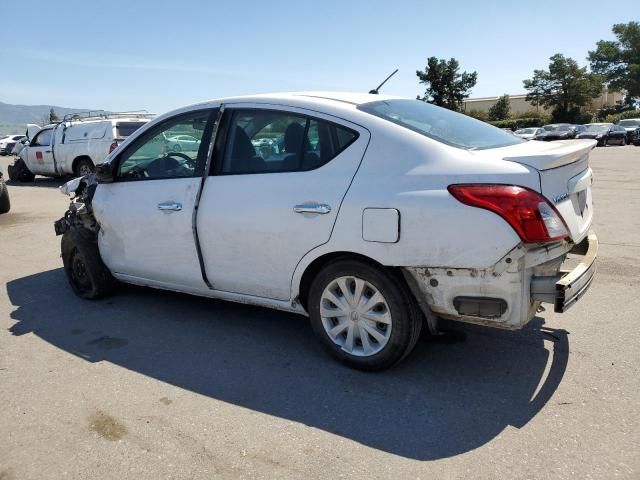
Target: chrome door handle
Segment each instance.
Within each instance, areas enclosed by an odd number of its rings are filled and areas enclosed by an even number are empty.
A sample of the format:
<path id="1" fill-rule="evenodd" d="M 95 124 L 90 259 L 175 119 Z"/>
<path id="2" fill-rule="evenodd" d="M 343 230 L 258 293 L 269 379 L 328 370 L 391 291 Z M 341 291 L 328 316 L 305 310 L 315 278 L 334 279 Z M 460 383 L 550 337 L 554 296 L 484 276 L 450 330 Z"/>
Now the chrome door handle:
<path id="1" fill-rule="evenodd" d="M 182 210 L 182 206 L 180 203 L 174 202 L 164 202 L 157 205 L 157 209 L 164 211 L 180 211 Z"/>
<path id="2" fill-rule="evenodd" d="M 308 213 L 323 214 L 327 214 L 331 212 L 331 207 L 326 204 L 308 203 L 310 204 L 302 204 L 293 206 L 294 212 L 299 213 Z"/>

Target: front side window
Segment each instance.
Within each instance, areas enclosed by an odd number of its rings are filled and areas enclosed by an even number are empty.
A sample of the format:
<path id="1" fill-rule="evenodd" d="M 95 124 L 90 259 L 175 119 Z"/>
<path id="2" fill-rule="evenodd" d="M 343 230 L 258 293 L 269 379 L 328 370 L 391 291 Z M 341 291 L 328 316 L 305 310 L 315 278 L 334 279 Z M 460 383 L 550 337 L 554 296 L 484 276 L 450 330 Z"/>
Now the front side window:
<path id="1" fill-rule="evenodd" d="M 46 129 L 48 130 L 43 130 L 40 132 L 38 134 L 34 139 L 32 146 L 50 146 L 52 137 L 52 129 Z"/>
<path id="2" fill-rule="evenodd" d="M 219 170 L 221 174 L 274 173 L 312 170 L 326 164 L 352 143 L 357 137 L 357 132 L 330 122 L 290 112 L 266 110 L 238 110 L 231 112 L 227 128 L 225 153 Z"/>
<path id="3" fill-rule="evenodd" d="M 494 148 L 518 144 L 526 141 L 515 136 L 511 132 L 507 132 L 488 124 L 465 115 L 417 100 L 384 100 L 359 105 L 358 109 L 384 119 L 447 145 L 472 150 Z"/>
<path id="4" fill-rule="evenodd" d="M 200 175 L 205 162 L 208 148 L 207 142 L 204 140 L 205 130 L 210 114 L 208 110 L 189 113 L 166 120 L 139 138 L 120 155 L 117 173 L 117 178 L 128 180 L 135 179 L 152 179 L 190 177 Z M 189 140 L 180 140 L 187 137 Z"/>

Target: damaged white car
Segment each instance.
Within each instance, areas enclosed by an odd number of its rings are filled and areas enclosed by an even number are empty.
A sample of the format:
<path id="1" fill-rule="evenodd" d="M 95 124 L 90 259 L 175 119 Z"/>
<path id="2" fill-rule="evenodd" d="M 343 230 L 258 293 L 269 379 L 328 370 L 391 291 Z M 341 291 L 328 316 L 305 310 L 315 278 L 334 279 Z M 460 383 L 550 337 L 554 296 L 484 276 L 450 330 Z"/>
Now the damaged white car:
<path id="1" fill-rule="evenodd" d="M 98 298 L 111 293 L 117 281 L 275 308 L 309 316 L 314 332 L 335 357 L 357 368 L 377 370 L 392 366 L 411 352 L 424 325 L 435 332 L 438 317 L 510 329 L 519 329 L 532 319 L 543 302 L 553 304 L 556 312 L 564 312 L 586 292 L 594 276 L 598 241 L 590 229 L 593 217 L 589 157 L 595 141 L 528 142 L 472 118 L 418 101 L 368 94 L 300 93 L 229 98 L 189 106 L 159 117 L 134 133 L 93 174 L 63 188 L 75 195 L 67 214 L 56 223 L 56 232 L 62 235 L 62 258 L 72 289 L 83 298 Z M 197 149 L 179 151 L 163 148 L 163 139 L 181 135 L 196 138 Z"/>

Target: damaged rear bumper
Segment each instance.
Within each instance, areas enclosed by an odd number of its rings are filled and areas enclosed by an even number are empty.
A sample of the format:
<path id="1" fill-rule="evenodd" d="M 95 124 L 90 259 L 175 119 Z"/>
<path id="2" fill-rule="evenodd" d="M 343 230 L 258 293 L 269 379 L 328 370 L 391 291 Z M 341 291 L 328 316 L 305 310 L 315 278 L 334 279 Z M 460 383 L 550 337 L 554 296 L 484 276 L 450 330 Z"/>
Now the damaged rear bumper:
<path id="1" fill-rule="evenodd" d="M 564 312 L 578 301 L 587 291 L 595 276 L 598 245 L 596 234 L 591 233 L 578 245 L 565 241 L 552 245 L 532 247 L 520 244 L 492 266 L 484 269 L 428 267 L 404 267 L 403 272 L 408 284 L 425 315 L 433 315 L 447 319 L 508 329 L 520 329 L 534 317 L 541 303 L 552 303 L 556 312 Z"/>
<path id="2" fill-rule="evenodd" d="M 598 249 L 598 241 L 595 233 L 590 233 L 584 241 L 574 247 L 569 253 L 579 257 L 579 263 L 570 270 L 562 270 L 555 276 L 533 276 L 531 284 L 531 293 L 533 300 L 554 304 L 554 311 L 560 313 L 565 312 L 579 300 L 587 291 L 591 284 L 596 272 L 596 261 Z"/>

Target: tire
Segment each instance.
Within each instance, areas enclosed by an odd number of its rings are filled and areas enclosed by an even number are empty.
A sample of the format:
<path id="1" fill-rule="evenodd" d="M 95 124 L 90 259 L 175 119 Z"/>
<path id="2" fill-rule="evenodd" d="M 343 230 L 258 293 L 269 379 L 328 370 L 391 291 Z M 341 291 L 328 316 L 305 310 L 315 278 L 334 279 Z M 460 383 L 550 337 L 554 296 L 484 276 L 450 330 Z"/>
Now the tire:
<path id="1" fill-rule="evenodd" d="M 80 177 L 88 175 L 95 172 L 95 167 L 92 161 L 88 158 L 82 158 L 77 161 L 74 169 L 74 173 L 76 177 Z"/>
<path id="2" fill-rule="evenodd" d="M 102 260 L 98 248 L 94 233 L 84 229 L 73 228 L 64 233 L 61 242 L 62 258 L 65 272 L 70 285 L 75 294 L 82 298 L 91 300 L 103 298 L 112 293 L 116 286 L 116 281 Z"/>
<path id="3" fill-rule="evenodd" d="M 7 169 L 8 174 L 11 181 L 24 182 L 31 182 L 35 179 L 35 175 L 30 171 L 25 163 L 23 159 L 17 159 L 13 165 L 9 165 Z"/>
<path id="4" fill-rule="evenodd" d="M 345 259 L 336 261 L 325 266 L 316 276 L 311 285 L 308 298 L 308 310 L 313 331 L 334 358 L 354 368 L 369 371 L 379 371 L 390 367 L 401 361 L 413 350 L 420 335 L 423 318 L 416 301 L 408 290 L 402 277 L 361 261 Z M 349 305 L 349 298 L 356 299 L 358 284 L 361 291 L 357 309 L 342 308 L 328 300 L 328 296 L 339 302 L 342 306 Z M 375 290 L 378 301 L 367 309 L 366 305 L 372 298 Z M 343 327 L 332 339 L 328 331 L 337 327 Z M 341 292 L 340 283 L 349 290 L 348 297 Z M 327 313 L 350 312 L 345 315 L 327 315 Z M 375 316 L 384 322 L 370 320 L 369 316 Z"/>
<path id="5" fill-rule="evenodd" d="M 626 137 L 623 137 L 620 143 L 621 146 L 626 146 L 627 142 L 626 141 Z"/>
<path id="6" fill-rule="evenodd" d="M 5 183 L 0 180 L 0 214 L 9 212 L 10 208 L 10 201 L 9 197 L 8 190 Z"/>

